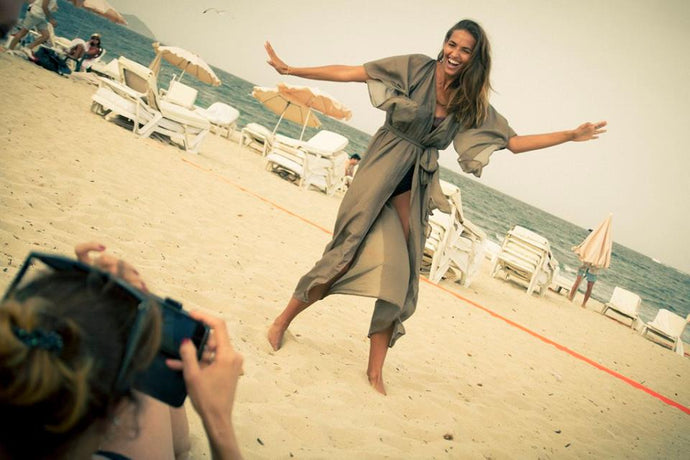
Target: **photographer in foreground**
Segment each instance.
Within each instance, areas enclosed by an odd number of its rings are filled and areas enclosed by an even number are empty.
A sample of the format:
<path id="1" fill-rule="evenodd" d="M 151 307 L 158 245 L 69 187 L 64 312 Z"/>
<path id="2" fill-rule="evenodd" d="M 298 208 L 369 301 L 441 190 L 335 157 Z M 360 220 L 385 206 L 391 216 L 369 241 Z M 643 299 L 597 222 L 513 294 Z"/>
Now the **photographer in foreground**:
<path id="1" fill-rule="evenodd" d="M 157 356 L 162 346 L 164 321 L 158 299 L 147 293 L 145 285 L 133 267 L 105 253 L 92 260 L 88 253 L 105 250 L 102 245 L 91 243 L 76 247 L 79 261 L 45 254 L 31 254 L 0 304 L 0 458 L 170 458 L 188 447 L 188 439 L 176 439 L 176 432 L 187 438 L 188 428 L 179 426 L 180 419 L 186 424 L 183 408 L 174 409 L 134 390 L 135 385 Z M 168 368 L 181 371 L 194 408 L 202 418 L 214 458 L 241 458 L 231 419 L 237 380 L 242 371 L 242 358 L 231 346 L 224 321 L 207 315 L 192 312 L 191 317 L 207 325 L 212 331 L 200 356 L 191 340 L 183 338 L 178 350 L 181 360 L 167 359 Z M 52 269 L 22 283 L 25 268 L 40 262 Z M 167 430 L 168 437 L 157 436 Z"/>

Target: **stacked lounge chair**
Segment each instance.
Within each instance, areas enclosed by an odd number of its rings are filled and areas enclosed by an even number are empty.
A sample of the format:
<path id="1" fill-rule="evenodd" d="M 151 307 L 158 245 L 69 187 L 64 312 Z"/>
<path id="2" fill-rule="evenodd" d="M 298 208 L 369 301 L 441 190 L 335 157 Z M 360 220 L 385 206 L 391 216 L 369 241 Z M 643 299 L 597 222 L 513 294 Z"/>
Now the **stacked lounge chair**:
<path id="1" fill-rule="evenodd" d="M 428 271 L 428 279 L 434 283 L 439 283 L 450 271 L 454 274 L 457 281 L 468 288 L 479 269 L 483 260 L 486 235 L 483 231 L 463 216 L 460 188 L 441 180 L 441 185 L 450 207 L 450 212 L 446 213 L 439 209 L 434 210 L 429 218 L 428 227 L 428 234 L 425 245 L 422 268 Z"/>
<path id="2" fill-rule="evenodd" d="M 349 143 L 348 139 L 341 135 L 330 131 L 322 130 L 305 142 L 279 135 L 276 135 L 270 152 L 266 157 L 266 166 L 269 171 L 280 172 L 284 171 L 297 178 L 298 185 L 306 189 L 311 186 L 315 187 L 329 195 L 333 195 L 336 191 L 344 189 L 344 178 L 345 166 L 348 156 L 344 150 Z"/>
<path id="3" fill-rule="evenodd" d="M 548 240 L 539 234 L 517 225 L 506 234 L 491 271 L 492 276 L 496 277 L 499 272 L 503 273 L 506 279 L 511 279 L 527 284 L 527 294 L 531 295 L 536 289 L 542 297 L 550 284 L 558 264 L 551 252 Z"/>

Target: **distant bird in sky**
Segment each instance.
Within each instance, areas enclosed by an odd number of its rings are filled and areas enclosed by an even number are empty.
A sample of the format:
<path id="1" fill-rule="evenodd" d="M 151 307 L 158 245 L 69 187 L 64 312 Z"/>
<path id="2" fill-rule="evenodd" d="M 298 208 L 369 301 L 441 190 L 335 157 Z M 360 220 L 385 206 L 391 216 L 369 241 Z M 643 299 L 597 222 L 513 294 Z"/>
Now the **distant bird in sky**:
<path id="1" fill-rule="evenodd" d="M 214 12 L 220 15 L 222 15 L 226 13 L 228 11 L 224 9 L 212 8 L 207 8 L 201 13 L 204 14 L 205 14 L 209 12 Z"/>

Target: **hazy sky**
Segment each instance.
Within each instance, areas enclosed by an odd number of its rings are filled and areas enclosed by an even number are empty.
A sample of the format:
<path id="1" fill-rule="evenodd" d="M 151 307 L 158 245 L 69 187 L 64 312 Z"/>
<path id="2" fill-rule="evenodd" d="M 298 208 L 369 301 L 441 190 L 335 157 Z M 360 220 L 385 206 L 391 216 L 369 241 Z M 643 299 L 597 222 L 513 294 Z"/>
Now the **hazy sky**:
<path id="1" fill-rule="evenodd" d="M 280 56 L 290 65 L 356 64 L 391 55 L 418 53 L 437 56 L 445 31 L 460 19 L 471 18 L 482 24 L 489 36 L 493 50 L 492 103 L 521 135 L 574 128 L 584 121 L 608 120 L 610 131 L 597 141 L 565 144 L 551 149 L 514 155 L 507 151 L 496 152 L 479 181 L 585 228 L 594 227 L 612 211 L 615 241 L 690 273 L 690 155 L 686 146 L 690 125 L 690 51 L 690 0 L 419 0 L 415 1 L 361 0 L 109 0 L 120 12 L 139 16 L 162 42 L 196 51 L 210 63 L 253 83 L 270 86 L 280 81 L 305 84 L 305 80 L 277 75 L 266 63 L 263 42 L 269 39 Z M 312 83 L 335 96 L 353 110 L 352 125 L 372 134 L 383 121 L 384 113 L 370 106 L 365 84 Z M 459 172 L 452 148 L 442 153 L 442 164 Z M 201 12 L 210 7 L 226 10 L 223 14 Z"/>

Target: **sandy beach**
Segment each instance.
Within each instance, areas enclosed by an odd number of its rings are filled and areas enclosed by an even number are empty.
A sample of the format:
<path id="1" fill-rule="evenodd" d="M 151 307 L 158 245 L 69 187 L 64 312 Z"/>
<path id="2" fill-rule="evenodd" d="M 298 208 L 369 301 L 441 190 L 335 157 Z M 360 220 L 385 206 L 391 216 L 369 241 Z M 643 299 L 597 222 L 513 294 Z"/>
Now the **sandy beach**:
<path id="1" fill-rule="evenodd" d="M 157 139 L 140 139 L 125 128 L 89 112 L 95 85 L 63 77 L 16 57 L 0 53 L 0 91 L 2 95 L 0 193 L 0 286 L 4 289 L 29 251 L 37 250 L 70 254 L 75 243 L 95 239 L 139 268 L 153 292 L 181 300 L 187 309 L 202 309 L 226 320 L 234 345 L 246 358 L 233 418 L 245 458 L 687 458 L 690 447 L 690 360 L 643 338 L 629 328 L 598 313 L 602 305 L 592 300 L 584 310 L 563 296 L 550 291 L 543 297 L 526 295 L 524 287 L 488 276 L 489 262 L 469 289 L 445 280 L 438 287 L 422 279 L 417 313 L 404 324 L 408 332 L 389 353 L 384 370 L 388 394 L 385 398 L 369 388 L 365 373 L 368 350 L 367 332 L 373 301 L 366 299 L 333 295 L 310 309 L 293 324 L 281 350 L 273 353 L 265 337 L 266 328 L 288 299 L 299 276 L 313 265 L 328 241 L 340 198 L 303 190 L 265 170 L 261 156 L 219 136 L 209 136 L 196 156 Z M 199 421 L 189 405 L 194 458 L 210 458 Z"/>

